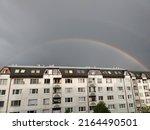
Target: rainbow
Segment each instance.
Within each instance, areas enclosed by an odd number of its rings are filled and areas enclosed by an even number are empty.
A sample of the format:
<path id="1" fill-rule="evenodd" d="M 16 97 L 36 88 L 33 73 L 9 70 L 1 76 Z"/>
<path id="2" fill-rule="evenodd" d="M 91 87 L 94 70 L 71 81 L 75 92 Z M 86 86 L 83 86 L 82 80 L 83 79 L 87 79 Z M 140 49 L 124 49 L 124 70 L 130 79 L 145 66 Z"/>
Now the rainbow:
<path id="1" fill-rule="evenodd" d="M 122 50 L 121 49 L 111 45 L 107 43 L 102 42 L 94 40 L 88 39 L 73 38 L 68 38 L 66 39 L 54 40 L 46 43 L 49 44 L 51 42 L 58 44 L 56 43 L 66 42 L 64 41 L 68 42 L 68 41 L 72 42 L 70 41 L 75 42 L 84 42 L 92 44 L 100 45 L 104 45 L 103 46 L 111 49 L 115 51 L 116 52 L 120 53 L 121 54 L 132 61 L 136 64 L 140 66 L 140 67 L 146 71 L 150 70 L 146 67 L 146 66 L 133 56 L 130 54 L 129 54 L 126 52 Z"/>
<path id="2" fill-rule="evenodd" d="M 56 44 L 60 44 L 62 42 L 70 42 L 68 43 L 75 42 L 82 42 L 92 44 L 101 45 L 105 47 L 109 48 L 120 54 L 121 54 L 126 57 L 126 58 L 131 60 L 133 62 L 138 65 L 143 69 L 146 71 L 150 70 L 149 69 L 137 59 L 133 56 L 122 50 L 121 49 L 111 45 L 110 44 L 98 41 L 89 39 L 73 38 L 65 38 L 67 39 L 53 40 L 49 41 L 44 44 L 41 45 L 47 45 L 52 43 Z M 29 48 L 29 49 L 25 51 L 26 50 L 22 50 L 20 53 L 20 54 L 24 55 L 22 54 L 27 54 L 28 52 L 34 50 L 31 48 Z M 12 58 L 11 57 L 11 61 L 17 57 L 21 55 L 17 55 Z M 35 49 L 37 48 L 33 48 Z"/>

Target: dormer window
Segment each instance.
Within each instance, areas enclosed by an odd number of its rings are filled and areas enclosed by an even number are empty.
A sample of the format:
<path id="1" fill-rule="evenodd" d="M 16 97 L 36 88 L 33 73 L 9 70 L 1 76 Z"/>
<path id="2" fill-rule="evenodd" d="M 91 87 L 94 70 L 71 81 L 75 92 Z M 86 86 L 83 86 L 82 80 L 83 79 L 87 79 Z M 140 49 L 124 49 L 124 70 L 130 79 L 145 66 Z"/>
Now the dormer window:
<path id="1" fill-rule="evenodd" d="M 36 73 L 40 73 L 40 70 L 36 70 Z"/>
<path id="2" fill-rule="evenodd" d="M 118 70 L 118 74 L 121 74 L 120 70 L 119 72 Z"/>
<path id="3" fill-rule="evenodd" d="M 31 73 L 35 73 L 35 70 L 31 70 Z"/>
<path id="4" fill-rule="evenodd" d="M 108 74 L 108 72 L 107 71 L 103 71 L 103 74 Z"/>
<path id="5" fill-rule="evenodd" d="M 71 70 L 69 70 L 69 73 L 72 74 L 74 72 Z"/>
<path id="6" fill-rule="evenodd" d="M 21 73 L 25 73 L 25 69 L 23 69 L 22 68 Z"/>
<path id="7" fill-rule="evenodd" d="M 19 73 L 20 70 L 19 69 L 15 69 L 15 73 Z"/>
<path id="8" fill-rule="evenodd" d="M 111 74 L 111 71 L 108 71 L 108 74 Z"/>
<path id="9" fill-rule="evenodd" d="M 68 74 L 68 70 L 65 70 L 65 73 Z"/>

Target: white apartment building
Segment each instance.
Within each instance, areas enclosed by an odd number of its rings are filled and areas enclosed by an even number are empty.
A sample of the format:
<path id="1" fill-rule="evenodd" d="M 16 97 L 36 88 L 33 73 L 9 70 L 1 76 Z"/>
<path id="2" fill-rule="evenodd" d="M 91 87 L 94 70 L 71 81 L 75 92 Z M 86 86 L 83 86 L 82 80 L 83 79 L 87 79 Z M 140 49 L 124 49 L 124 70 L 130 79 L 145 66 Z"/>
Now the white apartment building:
<path id="1" fill-rule="evenodd" d="M 47 113 L 70 112 L 77 113 L 84 112 L 88 113 L 93 112 L 93 107 L 101 101 L 105 102 L 110 111 L 114 113 L 123 113 L 136 112 L 143 104 L 150 106 L 150 97 L 149 93 L 150 87 L 150 72 L 130 72 L 126 70 L 122 69 L 111 68 L 107 69 L 103 68 L 77 67 L 70 67 L 40 66 L 5 66 L 0 71 L 0 112 L 11 113 Z M 140 73 L 140 76 L 142 84 L 138 84 L 139 80 L 136 73 Z M 135 80 L 136 82 L 136 88 L 135 88 Z"/>
<path id="2" fill-rule="evenodd" d="M 140 110 L 141 107 L 147 105 L 145 106 L 149 106 L 150 108 L 150 72 L 145 72 L 131 71 L 130 73 L 131 75 L 133 87 L 133 89 L 135 96 L 135 102 L 137 110 Z"/>

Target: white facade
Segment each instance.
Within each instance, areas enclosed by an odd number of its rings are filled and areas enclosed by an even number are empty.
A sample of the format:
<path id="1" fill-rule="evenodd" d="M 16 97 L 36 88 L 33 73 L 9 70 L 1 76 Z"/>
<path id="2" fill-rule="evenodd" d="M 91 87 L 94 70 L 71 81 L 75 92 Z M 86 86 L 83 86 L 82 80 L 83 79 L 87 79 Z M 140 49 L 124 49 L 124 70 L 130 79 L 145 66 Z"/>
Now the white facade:
<path id="1" fill-rule="evenodd" d="M 101 101 L 105 102 L 110 111 L 114 113 L 118 112 L 122 113 L 137 112 L 136 109 L 141 106 L 143 100 L 146 105 L 150 106 L 150 96 L 149 94 L 150 80 L 145 78 L 144 83 L 136 83 L 137 89 L 136 91 L 135 85 L 135 77 L 131 76 L 126 70 L 118 69 L 111 69 L 105 70 L 101 69 L 77 68 L 62 67 L 60 68 L 56 67 L 50 68 L 51 67 L 40 68 L 32 67 L 28 68 L 28 67 L 23 66 L 21 67 L 5 67 L 1 70 L 0 79 L 0 112 L 19 112 L 23 113 L 32 112 L 44 113 L 53 112 L 71 112 L 75 113 L 84 112 L 93 112 L 92 108 Z M 3 71 L 7 69 L 7 72 Z"/>

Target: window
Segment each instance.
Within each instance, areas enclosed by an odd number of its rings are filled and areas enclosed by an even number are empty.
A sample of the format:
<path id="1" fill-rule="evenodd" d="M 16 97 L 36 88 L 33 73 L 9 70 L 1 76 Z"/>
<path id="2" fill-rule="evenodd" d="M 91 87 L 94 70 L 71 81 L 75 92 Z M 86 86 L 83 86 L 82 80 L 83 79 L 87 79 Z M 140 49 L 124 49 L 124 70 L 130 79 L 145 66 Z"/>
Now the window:
<path id="1" fill-rule="evenodd" d="M 51 111 L 48 109 L 43 109 L 43 113 L 49 113 Z"/>
<path id="2" fill-rule="evenodd" d="M 73 102 L 73 98 L 65 98 L 65 102 Z"/>
<path id="3" fill-rule="evenodd" d="M 106 83 L 112 83 L 112 79 L 108 78 L 106 78 Z"/>
<path id="4" fill-rule="evenodd" d="M 21 73 L 25 73 L 25 69 L 21 69 Z"/>
<path id="5" fill-rule="evenodd" d="M 95 79 L 93 78 L 89 78 L 88 81 L 88 83 L 95 83 Z"/>
<path id="6" fill-rule="evenodd" d="M 37 111 L 35 110 L 29 110 L 31 111 L 27 111 L 27 113 L 37 113 Z"/>
<path id="7" fill-rule="evenodd" d="M 67 70 L 63 71 L 67 74 L 69 73 L 72 74 L 73 72 L 73 70 Z"/>
<path id="8" fill-rule="evenodd" d="M 80 74 L 84 74 L 86 72 L 83 70 L 77 70 L 77 73 Z"/>
<path id="9" fill-rule="evenodd" d="M 39 79 L 35 79 L 37 78 L 34 79 L 30 79 L 30 84 L 39 84 Z"/>
<path id="10" fill-rule="evenodd" d="M 31 73 L 35 73 L 35 70 L 31 70 Z"/>
<path id="11" fill-rule="evenodd" d="M 65 88 L 65 93 L 71 93 L 72 92 L 72 88 Z"/>
<path id="12" fill-rule="evenodd" d="M 103 96 L 98 96 L 98 99 L 101 101 L 103 101 Z"/>
<path id="13" fill-rule="evenodd" d="M 24 84 L 24 80 L 22 79 L 14 79 L 14 84 Z"/>
<path id="14" fill-rule="evenodd" d="M 139 78 L 138 83 L 141 83 L 141 80 Z"/>
<path id="15" fill-rule="evenodd" d="M 5 95 L 6 94 L 6 90 L 0 90 L 0 95 Z"/>
<path id="16" fill-rule="evenodd" d="M 50 99 L 49 98 L 45 98 L 44 100 L 43 98 L 43 105 L 49 105 Z"/>
<path id="17" fill-rule="evenodd" d="M 14 107 L 22 106 L 21 105 L 21 100 L 12 100 L 11 102 L 11 106 Z"/>
<path id="18" fill-rule="evenodd" d="M 63 71 L 67 74 L 70 72 L 67 70 Z"/>
<path id="19" fill-rule="evenodd" d="M 132 95 L 128 95 L 128 99 L 131 99 L 132 97 Z"/>
<path id="20" fill-rule="evenodd" d="M 133 107 L 133 103 L 129 103 L 129 107 Z"/>
<path id="21" fill-rule="evenodd" d="M 72 74 L 74 72 L 71 70 L 69 70 L 69 73 Z"/>
<path id="22" fill-rule="evenodd" d="M 54 78 L 53 82 L 55 83 L 53 84 L 61 84 L 61 78 Z"/>
<path id="23" fill-rule="evenodd" d="M 0 79 L 0 85 L 7 85 L 7 79 Z"/>
<path id="24" fill-rule="evenodd" d="M 52 72 L 53 75 L 60 75 L 61 74 L 59 70 L 57 69 L 53 69 Z"/>
<path id="25" fill-rule="evenodd" d="M 102 87 L 98 87 L 98 92 L 102 92 L 103 90 L 103 88 Z"/>
<path id="26" fill-rule="evenodd" d="M 97 83 L 99 83 L 97 84 L 102 83 L 102 79 L 101 78 L 97 78 Z"/>
<path id="27" fill-rule="evenodd" d="M 12 113 L 21 113 L 18 111 L 12 111 L 14 112 L 9 112 Z"/>
<path id="28" fill-rule="evenodd" d="M 107 91 L 113 91 L 113 87 L 107 87 Z"/>
<path id="29" fill-rule="evenodd" d="M 150 103 L 150 99 L 146 99 L 146 103 Z"/>
<path id="30" fill-rule="evenodd" d="M 149 97 L 150 96 L 150 92 L 145 92 L 145 97 Z"/>
<path id="31" fill-rule="evenodd" d="M 65 79 L 65 83 L 72 83 L 72 79 Z"/>
<path id="32" fill-rule="evenodd" d="M 118 95 L 118 99 L 124 99 L 124 95 Z"/>
<path id="33" fill-rule="evenodd" d="M 79 112 L 86 111 L 86 107 L 84 106 L 80 107 L 79 108 Z"/>
<path id="34" fill-rule="evenodd" d="M 30 89 L 30 94 L 37 94 L 38 93 L 38 89 Z"/>
<path id="35" fill-rule="evenodd" d="M 131 87 L 129 86 L 127 86 L 127 90 L 130 91 L 131 89 Z"/>
<path id="36" fill-rule="evenodd" d="M 113 100 L 114 98 L 114 96 L 107 96 L 107 100 Z"/>
<path id="37" fill-rule="evenodd" d="M 17 94 L 15 95 L 20 94 L 22 93 L 22 89 L 13 89 L 13 95 Z"/>
<path id="38" fill-rule="evenodd" d="M 36 73 L 40 73 L 40 70 L 36 70 Z"/>
<path id="39" fill-rule="evenodd" d="M 85 83 L 85 79 L 83 78 L 79 78 L 78 81 L 78 83 Z"/>
<path id="40" fill-rule="evenodd" d="M 133 86 L 134 90 L 138 90 L 138 87 L 137 86 Z"/>
<path id="41" fill-rule="evenodd" d="M 79 97 L 79 102 L 85 102 L 86 101 L 86 97 Z"/>
<path id="42" fill-rule="evenodd" d="M 72 113 L 73 111 L 73 107 L 69 107 L 65 108 L 65 113 Z"/>
<path id="43" fill-rule="evenodd" d="M 144 100 L 142 99 L 139 101 L 143 104 L 144 104 Z"/>
<path id="44" fill-rule="evenodd" d="M 28 102 L 28 106 L 36 106 L 37 105 L 37 101 L 39 100 L 35 99 L 29 99 Z"/>
<path id="45" fill-rule="evenodd" d="M 119 104 L 119 108 L 125 108 L 125 104 Z"/>
<path id="46" fill-rule="evenodd" d="M 118 87 L 119 92 L 120 91 L 123 91 L 123 87 Z"/>
<path id="47" fill-rule="evenodd" d="M 143 86 L 144 90 L 148 90 L 150 88 L 146 85 Z"/>
<path id="48" fill-rule="evenodd" d="M 85 92 L 85 88 L 81 87 L 82 88 L 78 88 L 78 92 Z"/>
<path id="49" fill-rule="evenodd" d="M 136 91 L 135 96 L 139 96 L 139 92 L 138 94 Z"/>
<path id="50" fill-rule="evenodd" d="M 48 88 L 44 88 L 44 93 L 50 93 L 50 89 Z"/>
<path id="51" fill-rule="evenodd" d="M 44 79 L 44 84 L 50 84 L 50 79 Z"/>
<path id="52" fill-rule="evenodd" d="M 4 105 L 4 101 L 0 101 L 0 107 L 3 107 Z"/>
<path id="53" fill-rule="evenodd" d="M 108 104 L 108 109 L 113 110 L 111 109 L 115 109 L 115 104 Z"/>
<path id="54" fill-rule="evenodd" d="M 20 70 L 19 69 L 15 69 L 15 73 L 19 73 Z"/>
<path id="55" fill-rule="evenodd" d="M 143 83 L 147 83 L 147 80 L 143 79 Z"/>
<path id="56" fill-rule="evenodd" d="M 89 92 L 96 92 L 96 88 L 94 87 L 89 87 Z"/>

